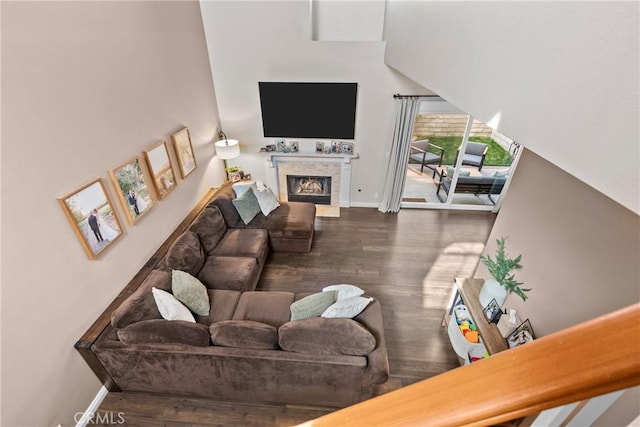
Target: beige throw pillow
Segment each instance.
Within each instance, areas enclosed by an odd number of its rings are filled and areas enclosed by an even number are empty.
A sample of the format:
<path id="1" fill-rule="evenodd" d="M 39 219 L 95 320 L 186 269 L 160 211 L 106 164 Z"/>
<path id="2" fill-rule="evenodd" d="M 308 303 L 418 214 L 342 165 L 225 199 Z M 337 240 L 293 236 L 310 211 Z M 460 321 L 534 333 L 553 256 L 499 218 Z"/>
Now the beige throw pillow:
<path id="1" fill-rule="evenodd" d="M 291 314 L 291 320 L 298 320 L 313 317 L 318 317 L 330 306 L 336 301 L 337 295 L 337 291 L 330 291 L 326 292 L 323 292 L 310 295 L 295 302 L 290 306 Z"/>

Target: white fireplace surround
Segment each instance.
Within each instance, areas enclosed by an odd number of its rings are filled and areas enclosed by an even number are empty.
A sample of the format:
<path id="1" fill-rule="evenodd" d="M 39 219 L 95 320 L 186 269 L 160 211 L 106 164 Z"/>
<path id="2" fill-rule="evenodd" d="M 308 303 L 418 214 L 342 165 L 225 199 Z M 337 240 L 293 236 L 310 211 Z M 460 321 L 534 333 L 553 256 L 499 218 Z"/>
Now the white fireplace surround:
<path id="1" fill-rule="evenodd" d="M 286 175 L 330 176 L 332 180 L 331 185 L 331 205 L 342 207 L 350 207 L 351 175 L 351 160 L 359 157 L 355 154 L 288 153 L 275 152 L 267 154 L 266 165 L 266 177 L 267 185 L 273 189 L 278 189 L 278 196 L 281 201 L 287 201 Z"/>

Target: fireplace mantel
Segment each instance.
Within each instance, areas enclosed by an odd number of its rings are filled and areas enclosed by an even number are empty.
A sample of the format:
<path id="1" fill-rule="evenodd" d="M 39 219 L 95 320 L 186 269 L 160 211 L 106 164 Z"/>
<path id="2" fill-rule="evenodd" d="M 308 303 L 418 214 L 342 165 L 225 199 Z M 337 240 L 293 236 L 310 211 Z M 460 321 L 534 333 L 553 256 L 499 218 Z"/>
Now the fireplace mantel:
<path id="1" fill-rule="evenodd" d="M 339 160 L 345 163 L 351 163 L 352 160 L 360 157 L 357 153 L 353 154 L 329 154 L 310 152 L 298 152 L 294 153 L 274 152 L 267 153 L 267 163 L 270 163 L 269 167 L 274 167 L 272 162 L 279 160 L 281 157 L 283 160 L 306 159 L 321 159 L 318 161 L 334 161 Z"/>
<path id="2" fill-rule="evenodd" d="M 336 177 L 338 184 L 339 193 L 337 198 L 336 205 L 340 207 L 350 207 L 351 175 L 351 161 L 359 157 L 357 153 L 351 154 L 342 153 L 338 154 L 329 154 L 310 152 L 298 152 L 294 153 L 274 152 L 266 153 L 266 180 L 268 185 L 272 188 L 280 189 L 282 186 L 279 177 L 279 165 L 289 165 L 291 164 L 304 165 L 305 173 L 312 174 L 314 168 L 322 168 L 322 165 L 334 164 L 338 172 Z M 286 181 L 284 185 L 286 188 Z"/>

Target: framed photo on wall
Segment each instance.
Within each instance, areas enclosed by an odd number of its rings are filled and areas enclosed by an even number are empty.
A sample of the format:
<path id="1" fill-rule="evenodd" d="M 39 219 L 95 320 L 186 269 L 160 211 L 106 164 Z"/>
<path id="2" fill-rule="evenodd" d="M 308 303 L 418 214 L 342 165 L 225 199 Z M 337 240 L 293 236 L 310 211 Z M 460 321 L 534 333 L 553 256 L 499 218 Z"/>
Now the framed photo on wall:
<path id="1" fill-rule="evenodd" d="M 154 204 L 148 183 L 141 166 L 140 158 L 136 157 L 110 170 L 109 174 L 116 192 L 130 225 L 134 225 L 141 217 L 150 211 Z"/>
<path id="2" fill-rule="evenodd" d="M 98 178 L 63 196 L 58 200 L 66 216 L 89 259 L 94 259 L 122 235 L 123 229 L 106 192 L 102 179 Z"/>
<path id="3" fill-rule="evenodd" d="M 183 179 L 196 169 L 197 165 L 193 150 L 189 129 L 185 127 L 179 131 L 171 135 L 172 140 L 178 162 L 181 175 Z"/>
<path id="4" fill-rule="evenodd" d="M 158 199 L 162 199 L 168 195 L 176 186 L 175 176 L 168 153 L 166 142 L 161 141 L 156 144 L 144 152 L 145 157 L 150 172 L 152 176 L 152 181 L 157 193 Z"/>

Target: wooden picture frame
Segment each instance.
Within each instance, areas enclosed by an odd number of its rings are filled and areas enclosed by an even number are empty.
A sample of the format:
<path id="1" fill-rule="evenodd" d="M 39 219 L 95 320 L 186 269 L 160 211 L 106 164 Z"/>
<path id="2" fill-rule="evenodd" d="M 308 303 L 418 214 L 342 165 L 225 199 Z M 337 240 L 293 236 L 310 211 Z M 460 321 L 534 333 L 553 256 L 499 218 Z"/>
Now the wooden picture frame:
<path id="1" fill-rule="evenodd" d="M 197 164 L 193 150 L 189 129 L 186 127 L 171 135 L 171 137 L 178 162 L 181 175 L 183 179 L 184 179 L 197 168 Z"/>
<path id="2" fill-rule="evenodd" d="M 141 166 L 140 158 L 138 156 L 117 166 L 109 171 L 110 178 L 115 189 L 129 224 L 134 225 L 139 219 L 150 211 L 154 207 L 154 203 L 148 183 Z"/>
<path id="3" fill-rule="evenodd" d="M 529 319 L 524 320 L 514 331 L 510 333 L 506 339 L 509 348 L 513 348 L 523 344 L 525 344 L 534 340 L 535 336 Z"/>
<path id="4" fill-rule="evenodd" d="M 102 179 L 98 178 L 57 199 L 89 259 L 94 259 L 123 234 L 123 229 L 107 193 Z"/>
<path id="5" fill-rule="evenodd" d="M 152 180 L 158 199 L 161 200 L 169 194 L 177 185 L 173 168 L 169 156 L 166 142 L 161 141 L 144 151 L 144 155 L 150 172 L 152 177 Z"/>

